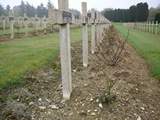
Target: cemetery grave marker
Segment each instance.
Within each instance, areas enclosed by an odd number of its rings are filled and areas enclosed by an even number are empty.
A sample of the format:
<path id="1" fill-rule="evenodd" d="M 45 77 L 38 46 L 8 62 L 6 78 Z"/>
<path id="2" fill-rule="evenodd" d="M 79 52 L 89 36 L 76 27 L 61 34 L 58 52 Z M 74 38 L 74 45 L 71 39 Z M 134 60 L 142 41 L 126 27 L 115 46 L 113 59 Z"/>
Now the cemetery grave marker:
<path id="1" fill-rule="evenodd" d="M 59 12 L 58 17 L 56 22 L 59 24 L 60 28 L 60 50 L 61 64 L 61 68 L 62 84 L 63 98 L 67 100 L 71 98 L 70 97 L 72 90 L 72 84 L 71 67 L 71 58 L 70 41 L 70 24 L 72 21 L 72 15 L 69 11 L 68 0 L 58 0 Z"/>
<path id="2" fill-rule="evenodd" d="M 6 27 L 6 19 L 3 15 L 2 19 L 3 25 L 3 31 L 5 31 Z"/>
<path id="3" fill-rule="evenodd" d="M 24 18 L 25 28 L 25 36 L 28 36 L 28 26 L 29 22 L 28 21 L 28 16 L 27 18 L 26 14 L 24 14 Z"/>
<path id="4" fill-rule="evenodd" d="M 88 28 L 87 21 L 88 23 L 87 12 L 87 3 L 86 2 L 82 2 L 82 44 L 83 58 L 83 66 L 86 67 L 88 66 Z"/>
<path id="5" fill-rule="evenodd" d="M 96 31 L 96 26 L 95 21 L 96 17 L 95 13 L 96 14 L 94 10 L 92 10 L 91 13 L 91 36 L 92 34 L 91 39 L 91 53 L 94 54 L 95 52 L 96 42 L 95 44 L 96 40 L 96 34 L 95 31 L 96 33 L 95 29 Z"/>
<path id="6" fill-rule="evenodd" d="M 10 32 L 11 34 L 10 38 L 13 39 L 14 37 L 14 17 L 12 16 L 9 17 L 10 27 Z"/>

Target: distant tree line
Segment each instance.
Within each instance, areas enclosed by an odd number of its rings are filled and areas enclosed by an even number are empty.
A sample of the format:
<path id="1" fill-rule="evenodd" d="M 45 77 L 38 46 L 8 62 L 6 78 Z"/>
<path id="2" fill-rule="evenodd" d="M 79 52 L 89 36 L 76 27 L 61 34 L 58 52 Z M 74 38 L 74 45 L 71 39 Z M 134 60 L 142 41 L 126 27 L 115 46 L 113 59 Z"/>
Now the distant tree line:
<path id="1" fill-rule="evenodd" d="M 32 4 L 31 6 L 28 2 L 25 2 L 22 0 L 20 5 L 12 7 L 14 8 L 12 10 L 11 8 L 8 4 L 5 9 L 1 4 L 0 7 L 0 16 L 4 15 L 5 16 L 9 16 L 10 12 L 10 11 L 14 11 L 14 16 L 24 16 L 25 13 L 28 17 L 34 17 L 36 15 L 39 17 L 44 17 L 44 16 L 48 17 L 48 9 L 50 8 L 54 8 L 54 5 L 49 1 L 51 0 L 48 0 L 48 2 L 47 6 L 44 6 L 42 3 L 36 7 L 35 8 Z M 76 18 L 80 18 L 80 13 L 79 11 L 75 9 L 72 9 L 70 10 Z"/>
<path id="2" fill-rule="evenodd" d="M 139 3 L 136 5 L 131 6 L 129 9 L 104 9 L 102 12 L 105 17 L 112 21 L 117 22 L 142 22 L 147 20 L 149 14 L 149 10 L 148 5 L 145 1 L 145 3 L 140 2 L 142 3 Z"/>
<path id="3" fill-rule="evenodd" d="M 34 17 L 36 14 L 38 17 L 42 17 L 46 16 L 47 18 L 48 14 L 48 7 L 46 7 L 42 4 L 41 4 L 36 7 L 35 7 L 31 5 L 27 2 L 26 3 L 23 1 L 21 1 L 21 4 L 17 6 L 14 6 L 12 10 L 11 8 L 8 4 L 5 9 L 1 4 L 0 7 L 0 16 L 5 15 L 5 16 L 9 16 L 11 10 L 12 11 L 14 12 L 14 16 L 24 16 L 25 13 L 28 17 Z M 51 4 L 49 0 L 48 5 L 49 5 Z"/>

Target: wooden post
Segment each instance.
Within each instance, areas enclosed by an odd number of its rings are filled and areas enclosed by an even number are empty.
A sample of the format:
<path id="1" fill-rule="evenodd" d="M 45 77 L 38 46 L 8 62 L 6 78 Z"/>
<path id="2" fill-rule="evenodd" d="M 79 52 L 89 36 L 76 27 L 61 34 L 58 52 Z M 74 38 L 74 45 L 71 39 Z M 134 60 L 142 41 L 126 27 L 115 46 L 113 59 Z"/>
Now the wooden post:
<path id="1" fill-rule="evenodd" d="M 70 25 L 68 21 L 66 22 L 63 21 L 67 18 L 65 18 L 65 14 L 64 17 L 62 14 L 62 21 L 64 22 L 59 23 L 60 27 L 60 50 L 61 64 L 61 68 L 62 84 L 63 97 L 65 100 L 69 100 L 70 98 L 70 97 L 72 90 L 72 84 L 71 67 L 71 58 L 70 41 Z M 68 11 L 69 7 L 68 6 L 68 0 L 58 0 L 58 3 L 59 9 L 61 12 L 66 11 Z"/>
<path id="2" fill-rule="evenodd" d="M 87 18 L 87 3 L 86 2 L 82 2 L 82 41 L 83 55 L 83 66 L 86 67 L 88 66 L 88 33 Z"/>
<path id="3" fill-rule="evenodd" d="M 91 53 L 94 54 L 95 52 L 95 45 L 96 39 L 95 41 L 96 37 L 95 34 L 96 30 L 95 32 L 96 27 L 94 26 L 96 26 L 95 23 L 95 11 L 93 9 L 91 12 L 92 25 L 91 26 Z"/>

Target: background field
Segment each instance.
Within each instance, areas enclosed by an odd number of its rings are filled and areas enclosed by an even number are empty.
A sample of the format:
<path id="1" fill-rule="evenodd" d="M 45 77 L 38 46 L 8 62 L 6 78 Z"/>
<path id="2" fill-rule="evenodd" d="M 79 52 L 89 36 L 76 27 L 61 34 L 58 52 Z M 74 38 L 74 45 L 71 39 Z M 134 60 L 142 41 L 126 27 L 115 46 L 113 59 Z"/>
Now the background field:
<path id="1" fill-rule="evenodd" d="M 135 30 L 130 30 L 130 34 L 128 40 L 128 41 L 136 50 L 147 62 L 149 64 L 152 75 L 157 78 L 160 79 L 160 35 L 156 35 L 146 32 L 142 32 Z M 115 23 L 114 25 L 120 33 L 124 36 L 126 36 L 128 29 L 125 27 L 120 23 Z"/>
<path id="2" fill-rule="evenodd" d="M 28 72 L 32 71 L 50 63 L 51 63 L 58 54 L 59 48 L 59 38 L 58 33 L 54 33 L 43 36 L 33 37 L 32 37 L 20 39 L 12 40 L 14 41 L 2 42 L 0 44 L 0 89 L 4 88 L 5 87 L 17 83 L 24 81 L 22 80 L 25 73 Z M 80 36 L 81 33 L 79 28 L 77 28 L 71 30 L 71 38 L 72 42 L 79 40 L 80 40 L 81 37 Z"/>

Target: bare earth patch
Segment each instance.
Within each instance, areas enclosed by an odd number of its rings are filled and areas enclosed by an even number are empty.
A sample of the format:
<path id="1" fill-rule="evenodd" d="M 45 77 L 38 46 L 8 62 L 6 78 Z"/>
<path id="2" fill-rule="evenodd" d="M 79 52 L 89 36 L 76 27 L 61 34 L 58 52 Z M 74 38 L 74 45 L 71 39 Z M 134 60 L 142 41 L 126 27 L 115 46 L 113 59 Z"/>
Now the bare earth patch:
<path id="1" fill-rule="evenodd" d="M 6 100 L 1 100 L 0 105 L 0 119 L 5 120 L 10 120 L 14 119 L 21 120 L 31 120 L 29 119 L 38 120 L 160 120 L 160 86 L 159 82 L 150 76 L 149 73 L 148 68 L 145 62 L 142 58 L 138 56 L 134 49 L 130 45 L 126 45 L 122 60 L 117 66 L 113 66 L 105 65 L 102 61 L 100 66 L 104 66 L 105 74 L 100 70 L 97 63 L 99 62 L 97 56 L 90 54 L 89 59 L 89 68 L 82 68 L 82 61 L 81 44 L 78 42 L 73 45 L 72 50 L 72 72 L 73 90 L 70 102 L 62 100 L 60 69 L 60 65 L 59 60 L 53 63 L 55 67 L 40 70 L 33 73 L 28 74 L 25 78 L 27 82 L 25 86 L 10 90 L 7 91 L 7 94 L 3 92 L 1 96 L 6 96 Z M 114 85 L 111 90 L 112 94 L 116 95 L 116 99 L 112 103 L 108 104 L 103 103 L 98 99 L 101 94 L 107 89 L 107 80 L 111 80 L 114 81 Z"/>

